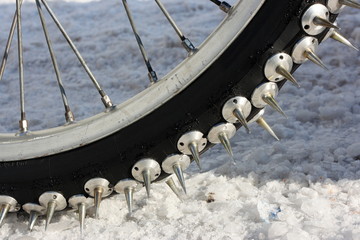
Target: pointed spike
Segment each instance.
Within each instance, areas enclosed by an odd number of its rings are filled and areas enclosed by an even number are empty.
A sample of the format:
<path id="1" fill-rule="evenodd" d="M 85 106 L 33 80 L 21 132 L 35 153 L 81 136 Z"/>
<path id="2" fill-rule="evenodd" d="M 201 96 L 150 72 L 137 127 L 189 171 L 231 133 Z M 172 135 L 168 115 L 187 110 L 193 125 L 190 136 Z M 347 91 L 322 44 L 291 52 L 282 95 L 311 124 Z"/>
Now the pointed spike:
<path id="1" fill-rule="evenodd" d="M 39 215 L 40 214 L 36 211 L 31 211 L 30 214 L 28 227 L 29 231 L 33 231 L 32 230 L 36 222 Z"/>
<path id="2" fill-rule="evenodd" d="M 305 51 L 305 54 L 306 58 L 307 58 L 314 63 L 319 66 L 327 70 L 328 70 L 328 69 L 319 57 L 310 49 L 309 49 Z"/>
<path id="3" fill-rule="evenodd" d="M 46 218 L 45 231 L 47 230 L 48 226 L 49 225 L 51 221 L 56 208 L 56 204 L 57 205 L 55 201 L 50 201 L 47 206 Z"/>
<path id="4" fill-rule="evenodd" d="M 268 124 L 263 117 L 260 117 L 256 122 L 264 129 L 272 136 L 278 141 L 280 140 L 279 138 L 273 130 Z"/>
<path id="5" fill-rule="evenodd" d="M 250 134 L 250 130 L 247 123 L 246 118 L 243 112 L 240 108 L 235 108 L 233 112 L 234 115 L 245 128 L 248 134 L 249 132 Z"/>
<path id="6" fill-rule="evenodd" d="M 151 175 L 150 170 L 144 170 L 142 173 L 145 186 L 146 187 L 147 197 L 150 198 L 151 182 Z"/>
<path id="7" fill-rule="evenodd" d="M 201 170 L 200 154 L 199 153 L 198 148 L 198 144 L 195 142 L 193 142 L 188 145 L 190 146 L 188 146 L 191 152 L 194 159 L 200 170 Z"/>
<path id="8" fill-rule="evenodd" d="M 359 49 L 351 43 L 351 42 L 338 32 L 336 31 L 334 31 L 330 37 L 339 42 L 356 50 L 357 51 L 359 51 Z"/>
<path id="9" fill-rule="evenodd" d="M 99 217 L 99 210 L 102 199 L 104 189 L 101 187 L 96 187 L 94 190 L 94 196 L 95 212 L 95 218 L 98 219 Z"/>
<path id="10" fill-rule="evenodd" d="M 229 155 L 230 155 L 231 158 L 234 162 L 234 156 L 231 145 L 230 141 L 226 133 L 224 132 L 223 132 L 218 135 L 220 141 Z"/>
<path id="11" fill-rule="evenodd" d="M 187 194 L 186 188 L 185 181 L 182 169 L 180 165 L 181 164 L 174 164 L 173 167 L 174 172 L 178 179 L 185 194 Z"/>
<path id="12" fill-rule="evenodd" d="M 288 118 L 275 99 L 271 94 L 267 94 L 262 97 L 262 98 L 264 102 L 265 102 L 271 107 L 275 110 L 279 112 L 281 114 L 286 118 Z"/>
<path id="13" fill-rule="evenodd" d="M 276 69 L 276 72 L 281 75 L 286 79 L 288 80 L 295 85 L 295 86 L 300 87 L 299 83 L 297 81 L 290 72 L 285 69 L 284 67 L 280 66 L 279 65 Z"/>
<path id="14" fill-rule="evenodd" d="M 133 187 L 128 187 L 124 189 L 125 197 L 127 204 L 129 214 L 131 215 L 133 210 L 133 194 L 134 190 Z"/>
<path id="15" fill-rule="evenodd" d="M 352 0 L 340 0 L 340 2 L 343 6 L 344 5 L 354 8 L 360 9 L 360 3 L 356 2 Z"/>
<path id="16" fill-rule="evenodd" d="M 172 177 L 170 177 L 167 181 L 166 179 L 166 183 L 175 194 L 182 202 L 182 199 L 179 191 L 175 184 L 175 183 Z"/>
<path id="17" fill-rule="evenodd" d="M 322 26 L 328 28 L 333 28 L 338 30 L 341 29 L 337 26 L 333 24 L 333 23 L 326 19 L 318 17 L 315 17 L 313 20 L 314 24 L 320 26 Z"/>
<path id="18" fill-rule="evenodd" d="M 11 205 L 10 207 L 10 204 L 3 204 L 0 209 L 0 226 L 2 226 L 4 220 L 7 214 L 10 209 Z"/>
<path id="19" fill-rule="evenodd" d="M 84 203 L 80 203 L 78 207 L 79 215 L 80 228 L 80 232 L 81 236 L 83 235 L 84 225 L 86 214 L 86 204 Z"/>

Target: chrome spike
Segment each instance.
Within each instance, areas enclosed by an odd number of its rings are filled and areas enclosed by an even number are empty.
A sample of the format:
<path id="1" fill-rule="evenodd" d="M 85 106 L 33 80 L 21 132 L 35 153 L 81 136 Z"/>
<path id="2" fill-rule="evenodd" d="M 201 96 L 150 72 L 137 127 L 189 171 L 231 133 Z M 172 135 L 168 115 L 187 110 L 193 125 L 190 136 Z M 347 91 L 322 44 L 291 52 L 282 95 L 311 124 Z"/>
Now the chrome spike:
<path id="1" fill-rule="evenodd" d="M 88 198 L 81 194 L 80 194 L 72 196 L 68 201 L 69 202 L 69 206 L 75 210 L 77 210 L 79 214 L 80 232 L 81 236 L 83 234 L 85 218 L 86 216 L 86 212 L 88 208 L 94 205 L 94 200 L 90 198 Z"/>
<path id="2" fill-rule="evenodd" d="M 66 208 L 67 204 L 66 200 L 63 195 L 57 192 L 51 191 L 43 193 L 39 198 L 39 201 L 40 205 L 46 208 L 46 218 L 45 231 L 46 231 L 52 219 L 53 215 L 55 211 L 60 211 Z"/>
<path id="3" fill-rule="evenodd" d="M 143 178 L 143 182 L 144 182 L 147 194 L 147 197 L 150 198 L 151 181 L 151 173 L 149 169 L 142 171 Z"/>
<path id="4" fill-rule="evenodd" d="M 246 120 L 248 116 L 249 116 L 252 109 L 251 103 L 250 102 L 247 98 L 239 96 L 237 96 L 228 100 L 224 105 L 222 109 L 222 115 L 225 120 L 230 123 L 239 123 L 239 122 L 244 126 L 248 133 L 250 132 L 247 121 Z"/>
<path id="5" fill-rule="evenodd" d="M 191 152 L 192 156 L 194 160 L 198 166 L 200 170 L 202 170 L 200 158 L 199 150 L 197 142 L 191 142 L 188 146 Z"/>
<path id="6" fill-rule="evenodd" d="M 173 165 L 174 172 L 178 179 L 183 190 L 186 195 L 187 193 L 186 188 L 185 181 L 183 173 L 183 171 L 180 164 L 177 164 Z"/>
<path id="7" fill-rule="evenodd" d="M 279 105 L 272 94 L 264 94 L 262 98 L 264 102 L 265 102 L 271 107 L 275 110 L 279 112 L 281 114 L 286 118 L 288 117 L 286 115 Z"/>
<path id="8" fill-rule="evenodd" d="M 95 212 L 95 218 L 98 219 L 99 217 L 99 212 L 100 206 L 102 199 L 102 198 L 104 191 L 103 187 L 96 187 L 94 191 L 94 196 Z"/>
<path id="9" fill-rule="evenodd" d="M 162 167 L 165 173 L 171 174 L 175 173 L 183 189 L 185 194 L 186 194 L 186 187 L 183 172 L 186 168 L 187 169 L 190 164 L 190 160 L 189 156 L 185 155 L 183 155 L 175 154 L 168 157 L 162 162 Z"/>
<path id="10" fill-rule="evenodd" d="M 233 112 L 234 115 L 245 128 L 248 134 L 250 133 L 250 128 L 249 130 L 248 124 L 246 120 L 245 114 L 243 112 L 240 108 L 235 108 Z"/>
<path id="11" fill-rule="evenodd" d="M 256 120 L 256 121 L 260 127 L 261 126 L 264 129 L 272 136 L 278 141 L 280 140 L 278 136 L 277 136 L 273 130 L 268 124 L 263 117 L 261 117 Z"/>
<path id="12" fill-rule="evenodd" d="M 95 213 L 95 218 L 99 218 L 99 210 L 102 199 L 108 196 L 112 193 L 113 189 L 109 181 L 103 178 L 94 178 L 89 180 L 85 183 L 84 188 L 85 192 L 92 197 L 94 197 Z"/>
<path id="13" fill-rule="evenodd" d="M 125 190 L 124 188 L 125 197 L 127 204 L 129 214 L 132 214 L 133 208 L 133 198 L 134 188 L 126 188 Z"/>
<path id="14" fill-rule="evenodd" d="M 134 192 L 136 192 L 140 190 L 142 186 L 136 181 L 132 179 L 123 179 L 125 180 L 120 180 L 115 186 L 114 188 L 117 193 L 123 193 L 125 194 L 125 198 L 126 200 L 129 213 L 131 216 L 133 209 L 133 196 Z"/>
<path id="15" fill-rule="evenodd" d="M 28 228 L 31 232 L 37 220 L 38 216 L 46 214 L 45 213 L 45 207 L 39 205 L 34 203 L 27 203 L 22 206 L 23 210 L 29 214 L 30 215 L 29 220 Z"/>
<path id="16" fill-rule="evenodd" d="M 179 199 L 180 200 L 182 201 L 182 198 L 179 190 L 176 186 L 174 181 L 172 177 L 170 177 L 165 181 L 166 183 L 173 192 Z"/>
<path id="17" fill-rule="evenodd" d="M 49 201 L 47 205 L 46 217 L 45 230 L 46 231 L 52 219 L 54 213 L 57 206 L 57 205 L 56 201 Z"/>
<path id="18" fill-rule="evenodd" d="M 339 42 L 356 50 L 357 51 L 359 51 L 359 49 L 351 43 L 351 42 L 338 32 L 337 31 L 333 31 L 333 33 L 329 36 L 333 39 Z"/>
<path id="19" fill-rule="evenodd" d="M 343 5 L 344 5 L 354 8 L 360 9 L 360 3 L 357 2 L 352 0 L 339 0 L 339 2 Z"/>
<path id="20" fill-rule="evenodd" d="M 30 214 L 29 218 L 29 222 L 28 227 L 29 231 L 33 231 L 32 230 L 36 222 L 39 215 L 39 213 L 35 211 L 31 211 Z"/>
<path id="21" fill-rule="evenodd" d="M 304 53 L 305 57 L 317 65 L 327 70 L 328 70 L 328 69 L 322 61 L 315 53 L 313 50 L 309 49 L 307 49 Z"/>
<path id="22" fill-rule="evenodd" d="M 4 203 L 6 204 L 2 204 L 0 208 L 0 225 L 1 227 L 6 216 L 10 209 L 11 205 L 8 203 Z"/>
<path id="23" fill-rule="evenodd" d="M 318 39 L 313 37 L 307 36 L 298 41 L 295 45 L 292 51 L 292 56 L 291 54 L 293 61 L 297 64 L 301 64 L 308 60 L 307 56 L 307 52 L 315 52 L 319 44 L 319 43 Z M 331 31 L 333 31 L 333 29 L 328 30 Z"/>
<path id="24" fill-rule="evenodd" d="M 235 134 L 236 132 L 236 128 L 233 124 L 229 123 L 222 123 L 215 125 L 209 132 L 209 133 L 207 137 L 210 143 L 216 144 L 221 143 L 230 156 L 233 163 L 235 162 L 233 156 L 233 152 L 231 147 L 230 140 Z"/>
<path id="25" fill-rule="evenodd" d="M 198 131 L 190 131 L 180 137 L 177 144 L 178 150 L 184 154 L 188 155 L 192 155 L 192 156 L 194 160 L 197 164 L 201 171 L 200 155 L 200 152 L 205 148 L 207 143 L 207 139 L 203 137 L 203 133 L 202 133 Z"/>
<path id="26" fill-rule="evenodd" d="M 161 169 L 159 164 L 156 160 L 147 158 L 148 159 L 143 159 L 136 162 L 132 169 L 132 176 L 137 180 L 144 183 L 147 192 L 147 196 L 150 197 L 151 182 L 153 181 L 159 177 L 161 173 Z"/>
<path id="27" fill-rule="evenodd" d="M 339 30 L 341 29 L 328 20 L 324 18 L 319 17 L 315 17 L 313 20 L 314 24 L 320 26 L 326 27 L 327 28 L 331 28 Z"/>
<path id="28" fill-rule="evenodd" d="M 231 145 L 228 135 L 225 133 L 220 133 L 219 135 L 219 139 L 227 152 L 230 156 L 233 161 L 234 161 L 234 156 Z"/>
<path id="29" fill-rule="evenodd" d="M 282 66 L 278 66 L 276 69 L 276 72 L 283 76 L 284 78 L 288 80 L 295 85 L 295 86 L 300 87 L 299 83 L 297 81 L 291 73 L 283 67 Z"/>

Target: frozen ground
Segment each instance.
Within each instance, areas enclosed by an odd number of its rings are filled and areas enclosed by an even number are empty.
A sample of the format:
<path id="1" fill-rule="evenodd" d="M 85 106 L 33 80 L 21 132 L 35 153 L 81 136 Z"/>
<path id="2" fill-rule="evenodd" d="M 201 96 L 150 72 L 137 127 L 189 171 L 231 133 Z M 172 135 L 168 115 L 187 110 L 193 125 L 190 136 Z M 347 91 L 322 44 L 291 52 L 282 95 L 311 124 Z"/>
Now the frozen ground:
<path id="1" fill-rule="evenodd" d="M 199 174 L 193 165 L 186 173 L 188 197 L 181 203 L 164 184 L 154 184 L 151 199 L 147 200 L 143 189 L 135 195 L 136 209 L 132 217 L 127 217 L 124 196 L 117 195 L 103 201 L 99 221 L 87 217 L 84 239 L 199 239 L 222 239 L 285 239 L 290 240 L 315 239 L 360 239 L 360 59 L 360 54 L 329 39 L 319 50 L 319 54 L 331 70 L 326 72 L 310 63 L 304 64 L 295 74 L 302 87 L 298 89 L 290 84 L 286 84 L 278 99 L 290 118 L 286 120 L 269 108 L 265 117 L 281 138 L 281 142 L 276 142 L 258 126 L 253 125 L 250 137 L 241 129 L 232 141 L 237 163 L 236 167 L 230 166 L 226 152 L 219 145 L 202 156 L 204 168 L 209 171 Z M 66 2 L 54 1 L 50 3 L 105 89 L 115 102 L 119 102 L 142 90 L 147 85 L 145 70 L 125 17 L 120 1 L 108 1 L 92 2 L 75 0 Z M 55 126 L 63 121 L 62 114 L 48 109 L 62 110 L 60 100 L 36 12 L 32 1 L 26 1 L 23 10 L 25 68 L 28 117 L 31 129 L 37 129 Z M 161 76 L 186 55 L 168 25 L 158 26 L 166 21 L 157 11 L 152 1 L 129 1 L 137 20 L 142 16 L 154 16 L 154 20 L 137 21 L 154 67 Z M 57 52 L 61 53 L 58 59 L 69 98 L 78 120 L 102 110 L 99 98 L 59 35 L 54 35 L 53 40 Z M 13 214 L 9 216 L 0 230 L 0 239 L 12 240 L 57 239 L 79 239 L 77 216 L 73 213 L 56 215 L 48 231 L 44 232 L 44 219 L 40 220 L 32 233 L 27 232 L 27 216 Z M 164 1 L 179 24 L 196 44 L 200 43 L 224 15 L 206 0 L 194 1 L 185 0 L 180 3 L 173 1 Z M 16 55 L 12 53 L 3 81 L 0 85 L 0 132 L 16 130 L 18 120 Z M 347 9 L 339 20 L 342 32 L 354 42 L 360 45 L 360 15 L 358 11 Z M 3 48 L 14 7 L 10 0 L 0 0 L 0 43 Z M 78 85 L 86 94 L 78 94 Z M 195 29 L 189 33 L 185 29 Z M 149 29 L 146 24 L 155 26 Z M 55 28 L 49 23 L 50 30 Z M 30 97 L 30 92 L 37 93 Z"/>

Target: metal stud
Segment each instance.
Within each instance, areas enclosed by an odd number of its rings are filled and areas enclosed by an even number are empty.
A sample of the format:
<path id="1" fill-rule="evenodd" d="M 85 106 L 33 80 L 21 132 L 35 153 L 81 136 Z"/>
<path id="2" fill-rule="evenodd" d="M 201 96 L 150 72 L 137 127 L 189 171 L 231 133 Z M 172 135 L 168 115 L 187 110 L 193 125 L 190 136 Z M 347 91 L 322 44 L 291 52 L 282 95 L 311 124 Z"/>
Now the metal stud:
<path id="1" fill-rule="evenodd" d="M 166 173 L 171 174 L 175 174 L 180 183 L 183 190 L 186 195 L 186 187 L 184 178 L 183 171 L 189 167 L 190 163 L 190 159 L 187 155 L 183 155 L 175 154 L 177 155 L 172 155 L 166 158 L 162 163 L 162 168 Z"/>
<path id="2" fill-rule="evenodd" d="M 249 121 L 249 124 L 255 122 L 264 129 L 273 137 L 278 141 L 280 140 L 279 138 L 273 130 L 268 124 L 263 117 L 265 110 L 266 109 L 262 109 Z"/>
<path id="3" fill-rule="evenodd" d="M 228 122 L 233 123 L 241 123 L 247 131 L 250 134 L 250 130 L 248 126 L 246 118 L 249 116 L 252 108 L 250 101 L 244 97 L 237 96 L 230 99 L 224 104 L 222 111 L 222 115 L 224 119 Z"/>
<path id="4" fill-rule="evenodd" d="M 203 138 L 203 134 L 199 131 L 190 131 L 192 132 L 188 132 L 181 136 L 179 140 L 178 141 L 177 146 L 178 150 L 184 154 L 188 155 L 192 155 L 192 156 L 194 160 L 197 164 L 201 171 L 200 153 L 206 146 L 207 142 L 207 138 Z"/>
<path id="5" fill-rule="evenodd" d="M 210 143 L 217 144 L 221 143 L 230 156 L 233 162 L 234 160 L 233 156 L 234 157 L 232 149 L 230 142 L 230 139 L 234 136 L 236 132 L 236 128 L 233 124 L 229 123 L 222 123 L 215 125 L 209 132 L 207 137 Z"/>
<path id="6" fill-rule="evenodd" d="M 130 214 L 132 214 L 133 208 L 133 193 L 139 191 L 142 187 L 143 186 L 136 181 L 132 179 L 123 179 L 125 180 L 121 180 L 115 185 L 114 190 L 118 193 L 126 194 L 125 195 L 125 197 L 129 213 Z"/>
<path id="7" fill-rule="evenodd" d="M 51 191 L 43 193 L 39 198 L 39 204 L 46 208 L 46 219 L 45 230 L 47 230 L 48 226 L 50 223 L 52 219 L 54 212 L 59 211 L 60 211 L 66 208 L 67 204 L 66 200 L 62 194 L 57 192 Z"/>
<path id="8" fill-rule="evenodd" d="M 140 160 L 132 167 L 132 176 L 137 180 L 144 183 L 147 193 L 148 199 L 150 196 L 151 182 L 155 180 L 159 177 L 161 173 L 161 169 L 159 163 L 156 161 L 152 159 L 148 158 Z"/>
<path id="9" fill-rule="evenodd" d="M 273 82 L 277 82 L 281 81 L 285 78 L 291 82 L 295 85 L 299 87 L 299 85 L 296 79 L 292 76 L 291 71 L 293 66 L 293 62 L 291 56 L 285 53 L 278 53 L 269 58 L 265 65 L 264 70 L 264 74 L 269 81 Z"/>
<path id="10" fill-rule="evenodd" d="M 330 38 L 331 38 L 353 49 L 357 51 L 359 51 L 358 47 L 357 47 L 353 44 L 345 37 L 337 31 L 334 29 L 330 29 L 326 35 L 323 40 L 324 41 Z"/>
<path id="11" fill-rule="evenodd" d="M 16 200 L 13 198 L 9 196 L 4 195 L 0 195 L 0 227 L 2 226 L 4 219 L 5 219 L 8 212 L 15 212 L 19 211 L 20 207 Z"/>
<path id="12" fill-rule="evenodd" d="M 315 53 L 316 48 L 317 48 L 319 43 L 317 39 L 313 37 L 304 37 L 297 43 L 296 44 L 293 49 L 292 54 L 293 61 L 298 64 L 302 64 L 303 63 L 307 60 L 309 60 L 323 68 L 327 69 L 323 62 L 321 60 Z"/>
<path id="13" fill-rule="evenodd" d="M 165 182 L 172 191 L 179 199 L 181 201 L 183 200 L 179 190 L 176 186 L 176 185 L 172 177 L 171 176 L 167 178 L 166 177 Z"/>
<path id="14" fill-rule="evenodd" d="M 68 201 L 70 207 L 78 211 L 79 215 L 80 231 L 81 235 L 83 234 L 85 218 L 87 209 L 94 205 L 94 200 L 90 198 L 88 198 L 81 194 L 80 194 L 72 196 Z"/>
<path id="15" fill-rule="evenodd" d="M 31 232 L 37 220 L 38 216 L 40 216 L 44 215 L 46 211 L 45 207 L 34 203 L 27 203 L 22 206 L 23 210 L 29 214 L 29 221 L 28 228 Z"/>
<path id="16" fill-rule="evenodd" d="M 103 178 L 95 178 L 88 180 L 85 184 L 84 189 L 86 193 L 92 197 L 94 197 L 95 213 L 95 218 L 99 218 L 99 210 L 102 199 L 110 195 L 113 191 L 113 189 L 109 181 Z"/>
<path id="17" fill-rule="evenodd" d="M 346 6 L 348 6 L 354 8 L 360 9 L 360 3 L 357 2 L 353 0 L 327 0 L 327 6 L 331 13 L 336 14 L 337 14 Z"/>
<path id="18" fill-rule="evenodd" d="M 313 4 L 306 10 L 302 16 L 301 20 L 301 24 L 305 32 L 310 35 L 317 35 L 324 31 L 327 28 L 334 28 L 338 29 L 338 27 L 333 24 L 329 21 L 329 11 L 326 6 L 325 6 L 321 4 Z"/>
<path id="19" fill-rule="evenodd" d="M 253 105 L 257 108 L 262 108 L 268 105 L 280 113 L 285 117 L 287 118 L 286 114 L 284 112 L 276 101 L 275 98 L 277 96 L 278 92 L 278 88 L 277 84 L 272 82 L 267 82 L 269 83 L 264 83 L 258 86 L 254 91 L 252 95 L 251 101 Z"/>

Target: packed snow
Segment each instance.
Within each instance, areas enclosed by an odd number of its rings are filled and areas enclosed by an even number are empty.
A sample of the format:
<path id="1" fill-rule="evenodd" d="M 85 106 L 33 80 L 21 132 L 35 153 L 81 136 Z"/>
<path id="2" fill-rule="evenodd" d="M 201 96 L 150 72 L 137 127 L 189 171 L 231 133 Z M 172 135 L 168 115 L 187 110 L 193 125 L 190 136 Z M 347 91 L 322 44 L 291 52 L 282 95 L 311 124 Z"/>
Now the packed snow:
<path id="1" fill-rule="evenodd" d="M 124 195 L 115 195 L 102 201 L 99 221 L 87 216 L 83 239 L 131 239 L 196 240 L 265 239 L 300 240 L 335 239 L 360 240 L 360 53 L 329 39 L 320 48 L 318 53 L 330 70 L 326 71 L 310 63 L 305 63 L 294 75 L 302 85 L 300 89 L 287 83 L 277 99 L 288 115 L 288 119 L 268 108 L 265 117 L 282 140 L 277 142 L 256 124 L 251 126 L 252 134 L 248 136 L 242 128 L 231 141 L 234 149 L 236 165 L 232 164 L 224 149 L 219 145 L 202 155 L 204 172 L 199 173 L 194 163 L 186 172 L 186 178 L 188 193 L 181 202 L 164 183 L 152 184 L 152 198 L 146 199 L 145 188 L 135 194 L 135 210 L 132 216 L 128 215 Z M 144 89 L 148 84 L 146 70 L 120 1 L 67 0 L 49 2 L 103 87 L 115 102 L 121 102 Z M 31 130 L 53 127 L 64 122 L 60 97 L 40 25 L 34 1 L 26 0 L 23 7 L 23 19 L 26 107 Z M 186 55 L 175 34 L 153 1 L 137 0 L 129 3 L 154 68 L 160 77 L 181 61 Z M 102 105 L 95 89 L 47 15 L 48 27 L 53 34 L 52 39 L 71 106 L 78 120 L 102 111 Z M 63 239 L 80 239 L 79 226 L 76 213 L 72 212 L 55 214 L 48 231 L 44 230 L 45 219 L 41 218 L 31 233 L 27 229 L 27 214 L 9 214 L 0 230 L 0 239 L 8 240 Z M 196 45 L 200 44 L 225 15 L 207 0 L 193 1 L 164 1 L 165 5 L 184 32 Z M 0 132 L 16 132 L 19 118 L 18 101 L 18 81 L 16 43 L 15 38 L 4 78 L 0 84 Z M 338 21 L 342 33 L 355 43 L 360 44 L 360 13 L 353 9 L 346 9 Z M 15 7 L 13 0 L 0 0 L 0 45 L 3 50 Z"/>

